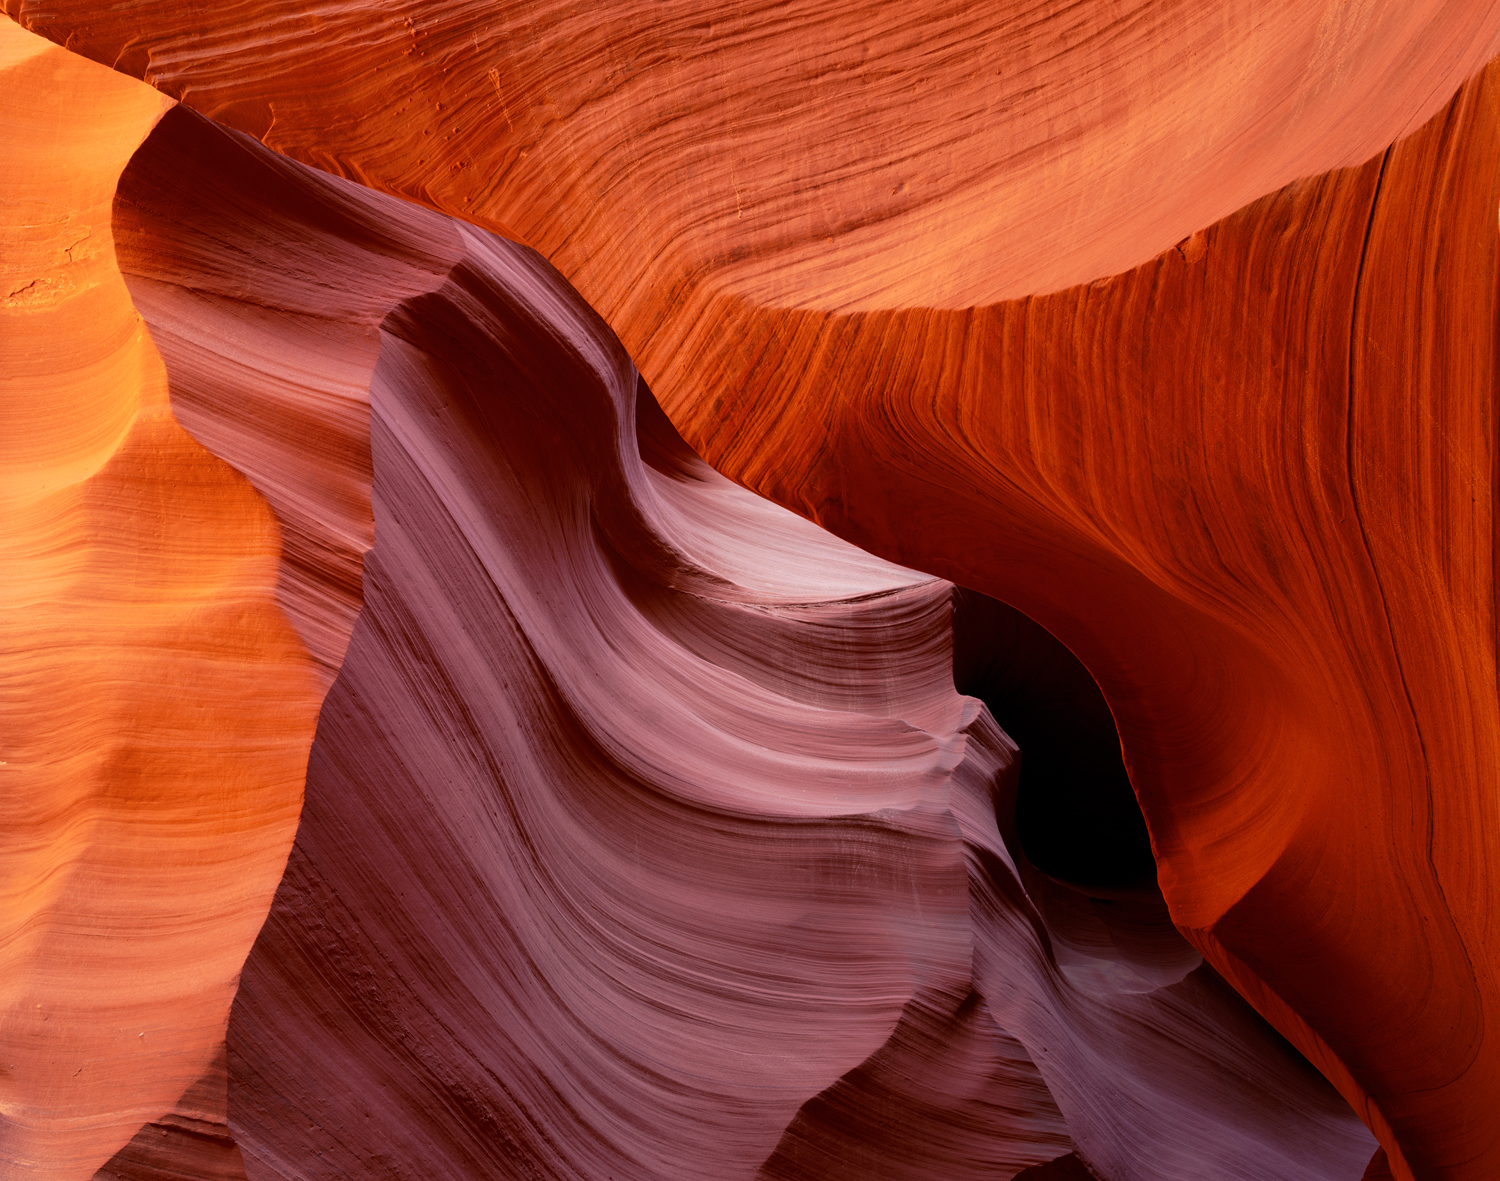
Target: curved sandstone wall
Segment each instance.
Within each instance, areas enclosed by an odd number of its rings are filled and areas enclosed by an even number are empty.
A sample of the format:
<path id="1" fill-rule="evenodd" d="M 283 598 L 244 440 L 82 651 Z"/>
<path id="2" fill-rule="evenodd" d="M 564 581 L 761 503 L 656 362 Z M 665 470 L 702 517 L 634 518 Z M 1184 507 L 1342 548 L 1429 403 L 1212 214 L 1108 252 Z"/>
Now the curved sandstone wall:
<path id="1" fill-rule="evenodd" d="M 864 12 L 823 3 L 708 10 L 192 8 L 13 0 L 4 27 L 3 291 L 7 698 L 0 1152 L 18 1176 L 326 1176 L 1062 1176 L 1486 1178 L 1500 1167 L 1495 910 L 1494 419 L 1499 119 L 1496 10 L 1486 3 L 1004 6 L 984 13 Z M 1136 801 L 1088 791 L 1038 812 L 1014 745 L 954 678 L 992 703 L 1042 702 L 1036 751 L 1073 716 L 1099 775 L 1127 776 Z M 1073 808 L 1090 841 L 1146 830 L 1156 881 L 1071 874 L 1028 826 Z"/>

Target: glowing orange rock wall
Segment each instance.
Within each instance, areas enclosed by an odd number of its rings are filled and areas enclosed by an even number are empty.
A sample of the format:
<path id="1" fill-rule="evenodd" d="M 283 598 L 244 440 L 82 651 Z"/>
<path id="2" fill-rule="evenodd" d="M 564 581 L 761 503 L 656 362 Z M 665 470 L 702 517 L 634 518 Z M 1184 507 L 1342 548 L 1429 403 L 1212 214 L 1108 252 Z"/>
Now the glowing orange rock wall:
<path id="1" fill-rule="evenodd" d="M 4 10 L 27 27 L 127 73 L 295 158 L 515 235 L 545 254 L 613 327 L 652 379 L 715 295 L 739 295 L 758 305 L 826 308 L 961 307 L 1044 291 L 1126 269 L 1295 177 L 1361 162 L 1424 120 L 1500 48 L 1500 14 L 1488 0 L 1409 0 L 1351 5 L 1339 0 L 1274 0 L 1223 5 L 1147 0 L 1034 0 L 975 8 L 862 6 L 817 0 L 579 6 L 542 0 L 496 8 L 463 0 L 368 7 L 329 1 L 180 7 L 144 0 L 5 0 Z"/>
<path id="2" fill-rule="evenodd" d="M 1495 51 L 1498 14 L 1488 3 L 1259 6 L 1204 14 L 1162 6 L 1047 6 L 970 18 L 911 13 L 872 22 L 808 5 L 723 13 L 464 9 L 160 12 L 141 4 L 10 3 L 20 20 L 306 161 L 518 236 L 541 249 L 609 320 L 689 441 L 724 472 L 877 553 L 1017 604 L 1086 662 L 1113 710 L 1174 919 L 1219 969 L 1314 1060 L 1382 1138 L 1394 1177 L 1485 1179 L 1500 1170 L 1493 871 L 1497 737 L 1493 579 L 1497 84 L 1493 69 L 1448 95 Z M 277 721 L 212 721 L 217 752 L 257 725 L 286 741 L 257 783 L 277 785 L 264 832 L 286 833 L 289 768 L 344 650 L 367 533 L 361 406 L 386 297 L 319 321 L 326 293 L 267 312 L 243 340 L 241 387 L 225 377 L 217 325 L 246 324 L 248 270 L 206 296 L 140 285 L 183 357 L 182 406 L 277 510 L 285 551 L 249 487 L 192 450 L 247 506 L 193 541 L 184 528 L 140 529 L 128 552 L 152 555 L 177 536 L 198 562 L 227 547 L 256 573 L 131 571 L 163 602 L 175 577 L 199 590 L 192 626 L 209 628 L 202 602 L 253 602 L 244 650 L 291 668 Z M 115 474 L 155 471 L 128 448 L 164 411 L 138 417 L 128 390 L 72 412 L 67 429 L 27 424 L 18 470 L 50 464 L 134 522 L 149 490 L 104 493 Z M 151 634 L 134 619 L 114 631 L 96 602 L 133 582 L 83 579 L 22 615 L 17 651 L 51 651 L 90 633 L 49 604 L 86 602 L 99 649 Z M 63 509 L 27 507 L 17 545 L 45 552 L 36 586 L 103 541 L 58 548 Z M 115 289 L 107 316 L 26 322 L 11 340 L 107 339 L 102 325 L 133 323 Z M 267 371 L 287 395 L 269 425 L 235 420 L 234 392 Z M 27 846 L 17 882 L 58 881 L 60 835 Z M 16 1108 L 14 1160 L 46 1159 L 44 1121 Z M 34 904 L 23 930 L 75 937 L 65 904 Z M 157 108 L 138 86 L 119 105 L 143 104 L 112 144 L 137 141 Z M 339 358 L 338 374 L 275 372 L 272 357 Z M 151 673 L 130 671 L 130 717 L 151 715 Z M 192 1034 L 172 1077 L 190 1080 L 212 1040 Z M 105 1084 L 77 1118 L 122 1126 Z M 287 446 L 312 434 L 329 464 L 287 464 Z M 7 288 L 17 316 L 40 291 L 26 267 Z M 265 836 L 252 874 L 261 898 L 278 837 Z M 161 761 L 149 788 L 170 803 L 178 773 Z M 162 406 L 160 372 L 148 371 L 141 406 Z M 77 1012 L 129 994 L 93 986 Z M 28 683 L 37 718 L 64 716 Z M 19 993 L 15 1021 L 47 1020 Z M 84 187 L 52 160 L 62 190 Z M 69 964 L 72 950 L 25 961 Z"/>
<path id="3" fill-rule="evenodd" d="M 239 971 L 284 867 L 300 807 L 305 762 L 320 702 L 309 659 L 274 599 L 280 544 L 273 517 L 243 477 L 203 449 L 174 420 L 161 361 L 115 267 L 110 207 L 119 170 L 168 105 L 158 93 L 1 23 L 0 90 L 6 114 L 0 164 L 4 251 L 0 285 L 0 386 L 5 485 L 0 527 L 5 582 L 3 783 L 0 819 L 0 1171 L 15 1178 L 86 1177 L 143 1123 L 172 1105 L 219 1051 Z"/>

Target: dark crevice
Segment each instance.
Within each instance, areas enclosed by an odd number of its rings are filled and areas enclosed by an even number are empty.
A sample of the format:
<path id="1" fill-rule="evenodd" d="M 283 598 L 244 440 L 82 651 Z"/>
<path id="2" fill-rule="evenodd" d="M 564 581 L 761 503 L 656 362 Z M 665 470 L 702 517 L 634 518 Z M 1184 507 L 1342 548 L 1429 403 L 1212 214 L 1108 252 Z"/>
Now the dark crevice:
<path id="1" fill-rule="evenodd" d="M 958 691 L 979 698 L 1021 750 L 1014 826 L 1027 859 L 1039 870 L 1062 882 L 1103 897 L 1156 893 L 1156 869 L 1147 829 L 1124 765 L 1113 717 L 1099 688 L 1084 666 L 1062 643 L 1023 613 L 974 591 L 955 588 L 953 621 L 954 679 Z"/>
<path id="2" fill-rule="evenodd" d="M 1069 1153 L 1054 1160 L 1026 1169 L 1016 1175 L 1013 1181 L 1095 1181 L 1095 1176 L 1075 1153 Z"/>

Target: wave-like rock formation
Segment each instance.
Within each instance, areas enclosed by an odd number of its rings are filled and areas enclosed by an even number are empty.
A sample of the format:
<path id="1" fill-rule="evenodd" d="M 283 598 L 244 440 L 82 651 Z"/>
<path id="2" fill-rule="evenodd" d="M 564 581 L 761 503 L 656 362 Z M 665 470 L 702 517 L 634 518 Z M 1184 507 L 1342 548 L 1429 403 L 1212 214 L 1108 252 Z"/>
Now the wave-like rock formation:
<path id="1" fill-rule="evenodd" d="M 0 1162 L 27 1178 L 247 1177 L 1296 1178 L 1486 1181 L 1500 1169 L 1493 791 L 1500 751 L 1493 594 L 1500 80 L 1493 4 L 1031 5 L 975 14 L 802 3 L 733 10 L 224 5 L 9 0 L 5 10 L 67 51 L 5 25 L 4 342 L 7 561 L 15 572 L 6 745 Z"/>
<path id="2" fill-rule="evenodd" d="M 535 1175 L 553 1177 L 993 1177 L 1080 1152 L 1108 1177 L 1356 1177 L 1375 1146 L 1347 1108 L 1174 934 L 1158 902 L 1104 920 L 1013 852 L 1015 752 L 977 700 L 954 692 L 951 585 L 871 558 L 717 476 L 680 441 L 605 325 L 534 252 L 293 166 L 178 109 L 163 121 L 123 177 L 115 218 L 131 287 L 152 323 L 192 323 L 202 300 L 254 302 L 253 324 L 273 315 L 280 276 L 317 275 L 329 307 L 389 305 L 369 388 L 377 542 L 364 574 L 364 609 L 319 725 L 298 841 L 265 929 L 245 968 L 229 1034 L 228 1124 L 251 1177 Z M 258 420 L 283 398 L 275 385 L 212 401 L 193 392 L 218 363 L 212 333 L 161 333 L 163 356 L 205 418 Z M 1011 684 L 1026 676 L 1012 611 L 970 606 L 962 638 L 974 667 L 1010 658 Z M 287 467 L 317 462 L 321 434 L 282 449 Z"/>
<path id="3" fill-rule="evenodd" d="M 1500 1168 L 1500 1042 L 1496 1038 L 1496 795 L 1500 734 L 1494 676 L 1496 297 L 1500 71 L 1490 66 L 1425 127 L 1364 166 L 1297 183 L 1194 235 L 1142 268 L 1087 287 L 964 313 L 908 312 L 863 316 L 787 315 L 758 337 L 723 336 L 693 358 L 714 403 L 686 388 L 666 407 L 715 464 L 876 552 L 1003 598 L 1041 622 L 1084 660 L 1109 699 L 1174 918 L 1206 955 L 1332 1078 L 1392 1151 L 1396 1176 L 1485 1178 Z"/>

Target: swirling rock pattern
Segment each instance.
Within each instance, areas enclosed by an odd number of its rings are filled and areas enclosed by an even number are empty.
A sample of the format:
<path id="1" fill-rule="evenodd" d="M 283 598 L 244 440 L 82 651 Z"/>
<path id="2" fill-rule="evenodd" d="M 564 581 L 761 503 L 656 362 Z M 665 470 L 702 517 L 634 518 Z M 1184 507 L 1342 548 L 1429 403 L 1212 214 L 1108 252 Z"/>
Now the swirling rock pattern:
<path id="1" fill-rule="evenodd" d="M 1396 1177 L 1483 1177 L 1500 1167 L 1500 1051 L 1485 1015 L 1496 1005 L 1493 846 L 1497 744 L 1493 588 L 1496 205 L 1500 73 L 1490 66 L 1421 131 L 1360 168 L 1298 183 L 1191 237 L 1147 266 L 1103 283 L 970 312 L 786 317 L 760 335 L 716 334 L 689 360 L 699 385 L 669 385 L 666 407 L 714 464 L 876 552 L 1004 598 L 1043 623 L 1087 663 L 1112 708 L 1176 924 L 1329 1075 L 1382 1138 Z"/>
<path id="2" fill-rule="evenodd" d="M 369 7 L 328 0 L 173 7 L 153 0 L 5 0 L 4 10 L 28 28 L 133 75 L 294 157 L 519 236 L 546 255 L 621 334 L 633 356 L 656 359 L 695 327 L 699 300 L 737 295 L 757 307 L 877 308 L 962 307 L 1049 290 L 1128 268 L 1295 177 L 1359 163 L 1423 121 L 1500 48 L 1500 13 L 1486 0 L 1413 0 L 1352 6 L 1339 0 L 1273 0 L 1252 5 L 1038 0 L 986 7 L 890 9 L 813 0 L 592 7 L 540 0 L 496 8 L 464 0 Z"/>
<path id="3" fill-rule="evenodd" d="M 352 289 L 330 299 L 375 306 L 393 293 L 379 260 L 397 257 L 429 286 L 392 311 L 370 382 L 376 545 L 364 577 L 364 610 L 319 725 L 299 839 L 265 930 L 246 966 L 230 1029 L 229 1123 L 248 1176 L 993 1177 L 1077 1151 L 1108 1177 L 1357 1177 L 1374 1145 L 1352 1114 L 1175 936 L 1166 956 L 1120 939 L 1080 937 L 1086 926 L 1000 834 L 1013 810 L 1015 751 L 976 701 L 953 692 L 950 585 L 873 559 L 718 477 L 680 441 L 609 331 L 533 252 L 288 165 L 177 110 L 162 123 L 123 181 L 116 214 L 136 286 L 169 310 L 204 287 L 179 260 L 246 255 L 257 226 L 278 223 L 297 251 L 260 261 L 263 296 L 288 265 Z M 328 203 L 351 225 L 382 227 L 361 264 L 344 232 L 313 265 Z"/>
<path id="4" fill-rule="evenodd" d="M 1454 88 L 1497 48 L 1492 4 L 1282 4 L 1204 14 L 1162 5 L 1042 5 L 990 15 L 870 14 L 820 4 L 701 10 L 226 8 L 10 0 L 21 21 L 302 159 L 538 246 L 619 334 L 682 433 L 722 471 L 879 555 L 1012 602 L 1031 618 L 979 680 L 1000 709 L 1024 667 L 1079 706 L 1092 766 L 1118 787 L 1108 713 L 1148 830 L 1152 864 L 1064 866 L 1038 831 L 1059 816 L 1016 789 L 1011 745 L 946 679 L 948 586 L 840 547 L 712 477 L 655 415 L 622 348 L 538 258 L 451 220 L 317 178 L 173 115 L 118 205 L 132 294 L 162 335 L 165 379 L 96 234 L 48 245 L 26 205 L 40 176 L 66 230 L 94 222 L 119 163 L 162 109 L 158 98 L 8 31 L 7 76 L 60 109 L 20 99 L 8 231 L 23 247 L 4 310 L 18 327 L 17 527 L 20 745 L 42 786 L 16 794 L 15 883 L 7 1148 L 16 1169 L 70 1176 L 207 1066 L 236 965 L 278 869 L 311 717 L 335 673 L 299 848 L 241 992 L 225 1090 L 249 1172 L 534 1170 L 542 1175 L 913 1175 L 1032 1168 L 1059 1176 L 1381 1176 L 1484 1180 L 1500 1169 L 1492 856 L 1497 735 L 1493 590 L 1496 73 Z M 1225 978 L 1303 1050 L 1382 1139 L 1381 1152 L 1224 987 Z M 117 1005 L 161 1017 L 170 1050 L 127 1078 Z M 161 911 L 176 889 L 229 926 L 207 958 Z M 204 820 L 216 780 L 183 767 L 234 758 L 234 804 Z M 383 513 L 391 522 L 353 643 L 362 556 Z M 97 374 L 27 361 L 78 340 L 101 351 Z M 445 911 L 425 847 L 472 871 Z M 130 699 L 76 691 L 121 651 Z M 380 1063 L 364 1109 L 317 1094 Z M 92 777 L 56 769 L 104 748 L 123 756 Z M 66 1062 L 106 1063 L 98 1087 L 62 1080 Z M 64 1036 L 27 988 L 70 1004 Z M 655 860 L 620 844 L 620 832 L 654 832 Z M 25 400 L 28 365 L 62 397 Z M 523 395 L 479 396 L 497 372 Z M 1088 806 L 1130 808 L 1101 785 Z"/>

